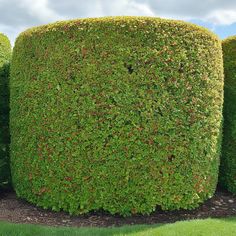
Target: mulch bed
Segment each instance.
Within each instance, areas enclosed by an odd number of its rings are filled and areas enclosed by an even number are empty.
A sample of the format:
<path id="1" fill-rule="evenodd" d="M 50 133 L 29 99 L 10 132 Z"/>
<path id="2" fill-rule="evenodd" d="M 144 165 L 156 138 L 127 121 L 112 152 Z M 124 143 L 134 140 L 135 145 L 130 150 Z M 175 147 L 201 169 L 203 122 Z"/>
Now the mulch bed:
<path id="1" fill-rule="evenodd" d="M 216 218 L 231 216 L 236 216 L 236 196 L 218 189 L 215 196 L 207 201 L 198 208 L 194 210 L 163 211 L 157 210 L 148 216 L 137 215 L 129 217 L 123 217 L 116 215 L 115 216 L 105 212 L 98 212 L 86 214 L 78 216 L 70 216 L 69 214 L 62 212 L 54 212 L 36 207 L 34 205 L 30 204 L 23 200 L 17 198 L 14 192 L 7 192 L 0 194 L 0 220 L 17 223 L 26 223 L 55 226 L 96 226 L 101 227 L 140 224 L 147 224 L 166 223 L 175 222 L 180 220 L 201 219 L 210 217 L 212 218 Z"/>

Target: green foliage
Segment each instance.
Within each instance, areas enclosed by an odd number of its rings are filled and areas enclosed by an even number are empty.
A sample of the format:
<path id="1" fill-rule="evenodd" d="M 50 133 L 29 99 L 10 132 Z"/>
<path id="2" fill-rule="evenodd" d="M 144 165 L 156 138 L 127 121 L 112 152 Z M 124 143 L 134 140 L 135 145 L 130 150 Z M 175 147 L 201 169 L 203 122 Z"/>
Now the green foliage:
<path id="1" fill-rule="evenodd" d="M 221 185 L 233 193 L 236 193 L 236 36 L 227 38 L 223 41 L 222 46 L 223 51 L 224 67 L 225 74 L 224 95 L 224 107 L 223 111 L 224 117 L 224 122 L 222 150 L 222 154 L 220 170 L 220 176 L 219 180 Z"/>
<path id="2" fill-rule="evenodd" d="M 0 186 L 2 186 L 8 184 L 10 180 L 9 156 L 9 139 L 10 141 L 9 134 L 9 90 L 8 86 L 9 82 L 9 62 L 11 55 L 11 47 L 10 42 L 6 36 L 0 33 Z"/>
<path id="3" fill-rule="evenodd" d="M 135 213 L 147 214 L 153 211 L 158 204 L 163 209 L 195 208 L 214 193 L 218 176 L 220 137 L 220 128 L 222 116 L 223 86 L 223 71 L 221 45 L 220 40 L 203 28 L 179 21 L 165 20 L 157 18 L 134 17 L 80 19 L 72 21 L 60 22 L 30 29 L 20 35 L 15 44 L 11 69 L 11 113 L 11 154 L 13 183 L 18 196 L 45 208 L 68 211 L 74 215 L 100 209 L 124 215 Z"/>

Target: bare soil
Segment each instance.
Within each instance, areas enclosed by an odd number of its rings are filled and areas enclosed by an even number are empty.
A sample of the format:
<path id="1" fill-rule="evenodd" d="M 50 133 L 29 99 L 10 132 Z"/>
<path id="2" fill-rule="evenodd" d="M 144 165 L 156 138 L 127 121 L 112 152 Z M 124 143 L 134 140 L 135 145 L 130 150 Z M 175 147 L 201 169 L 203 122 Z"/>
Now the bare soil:
<path id="1" fill-rule="evenodd" d="M 23 200 L 17 198 L 15 192 L 5 192 L 0 194 L 0 221 L 4 221 L 18 223 L 25 223 L 55 226 L 74 226 L 78 227 L 85 226 L 96 226 L 101 227 L 140 224 L 145 224 L 168 223 L 175 222 L 181 220 L 212 218 L 216 218 L 232 216 L 236 216 L 236 197 L 229 193 L 218 189 L 213 198 L 210 199 L 203 204 L 198 208 L 194 210 L 163 211 L 158 209 L 148 216 L 137 215 L 128 217 L 123 217 L 116 215 L 112 215 L 106 212 L 101 211 L 77 216 L 71 216 L 64 212 L 55 212 L 39 208 Z"/>

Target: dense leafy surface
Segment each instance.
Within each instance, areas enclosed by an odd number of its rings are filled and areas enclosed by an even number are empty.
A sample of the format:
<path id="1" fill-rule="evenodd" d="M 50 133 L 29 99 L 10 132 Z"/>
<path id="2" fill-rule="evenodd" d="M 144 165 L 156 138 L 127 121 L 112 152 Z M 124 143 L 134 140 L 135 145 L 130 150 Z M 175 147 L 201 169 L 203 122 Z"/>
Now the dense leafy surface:
<path id="1" fill-rule="evenodd" d="M 10 177 L 9 160 L 9 90 L 8 86 L 9 80 L 9 62 L 11 54 L 11 46 L 9 41 L 7 37 L 4 35 L 0 33 L 0 186 L 4 185 L 9 182 Z"/>
<path id="2" fill-rule="evenodd" d="M 236 194 L 236 35 L 235 37 L 231 37 L 223 41 L 222 48 L 223 46 L 224 67 L 225 73 L 224 96 L 224 127 L 223 132 L 224 134 L 223 139 L 222 156 L 221 160 L 220 177 L 220 183 L 230 191 Z"/>
<path id="3" fill-rule="evenodd" d="M 82 19 L 52 24 L 30 29 L 22 33 L 17 39 L 14 50 L 11 74 L 11 156 L 14 187 L 19 196 L 46 208 L 61 209 L 76 214 L 101 209 L 124 215 L 135 213 L 150 213 L 158 205 L 165 209 L 193 208 L 206 199 L 212 196 L 215 190 L 218 174 L 223 84 L 221 42 L 205 29 L 179 21 L 163 20 L 155 18 L 129 17 L 108 18 Z"/>

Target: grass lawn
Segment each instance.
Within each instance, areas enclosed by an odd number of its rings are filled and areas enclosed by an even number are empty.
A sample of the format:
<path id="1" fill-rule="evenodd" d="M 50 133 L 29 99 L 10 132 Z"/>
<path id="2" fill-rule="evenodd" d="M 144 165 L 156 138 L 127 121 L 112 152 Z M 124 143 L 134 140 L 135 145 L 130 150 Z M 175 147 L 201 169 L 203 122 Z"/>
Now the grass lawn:
<path id="1" fill-rule="evenodd" d="M 177 222 L 172 224 L 152 225 L 145 225 L 127 226 L 112 228 L 89 228 L 59 227 L 60 228 L 52 227 L 48 227 L 33 225 L 15 224 L 0 222 L 0 236 L 67 236 L 104 236 L 119 236 L 123 235 L 134 236 L 142 236 L 146 235 L 155 236 L 236 236 L 236 216 L 235 218 L 215 219 L 198 220 L 186 221 Z"/>

